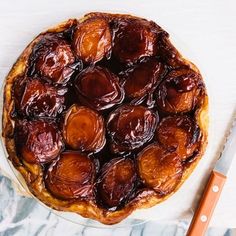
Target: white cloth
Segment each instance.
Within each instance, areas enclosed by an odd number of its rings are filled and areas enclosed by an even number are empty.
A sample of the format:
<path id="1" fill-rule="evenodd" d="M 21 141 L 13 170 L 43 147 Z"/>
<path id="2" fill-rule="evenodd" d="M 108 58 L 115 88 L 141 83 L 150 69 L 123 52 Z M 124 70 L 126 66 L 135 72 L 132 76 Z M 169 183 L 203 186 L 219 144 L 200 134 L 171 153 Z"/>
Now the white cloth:
<path id="1" fill-rule="evenodd" d="M 224 139 L 224 135 L 227 129 L 236 104 L 236 73 L 235 64 L 236 46 L 235 42 L 236 34 L 236 16 L 235 11 L 236 5 L 234 0 L 228 1 L 214 1 L 208 0 L 204 1 L 184 0 L 171 1 L 143 0 L 136 2 L 123 0 L 117 1 L 104 0 L 83 2 L 75 0 L 66 1 L 60 0 L 23 1 L 13 0 L 11 4 L 7 4 L 7 1 L 1 1 L 0 6 L 0 50 L 1 54 L 0 61 L 0 71 L 1 83 L 20 53 L 32 39 L 36 35 L 45 29 L 68 18 L 81 17 L 84 13 L 92 11 L 117 12 L 124 12 L 144 17 L 155 21 L 170 33 L 173 42 L 183 55 L 195 63 L 200 69 L 205 80 L 210 100 L 210 119 L 209 142 L 206 153 L 194 172 L 177 193 L 173 195 L 170 199 L 159 205 L 150 209 L 136 211 L 131 217 L 146 219 L 175 220 L 192 216 L 192 210 L 196 205 L 200 195 L 212 168 L 219 155 Z M 236 227 L 236 160 L 234 160 L 225 186 L 211 222 L 215 226 Z M 2 152 L 1 154 L 0 163 L 0 168 L 14 180 L 16 180 Z"/>

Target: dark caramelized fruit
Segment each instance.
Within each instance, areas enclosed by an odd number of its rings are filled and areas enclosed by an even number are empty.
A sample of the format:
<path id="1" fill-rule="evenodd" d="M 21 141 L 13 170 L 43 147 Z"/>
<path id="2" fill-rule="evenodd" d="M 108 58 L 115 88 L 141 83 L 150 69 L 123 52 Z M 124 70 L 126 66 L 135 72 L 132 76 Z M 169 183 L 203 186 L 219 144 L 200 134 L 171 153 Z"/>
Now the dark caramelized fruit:
<path id="1" fill-rule="evenodd" d="M 192 121 L 190 117 L 189 117 L 185 115 L 183 116 L 173 116 L 165 117 L 159 124 L 156 131 L 156 137 L 158 141 L 168 149 L 174 151 L 183 159 L 185 159 L 192 155 L 193 155 L 194 151 L 196 151 L 199 145 L 200 132 L 199 129 L 196 124 Z"/>
<path id="2" fill-rule="evenodd" d="M 189 69 L 178 69 L 170 72 L 162 83 L 157 90 L 156 94 L 157 96 L 157 103 L 160 109 L 166 112 L 173 113 L 188 112 L 195 108 L 198 103 L 200 99 L 201 94 L 203 85 L 201 80 L 199 79 L 199 75 L 195 72 Z"/>
<path id="3" fill-rule="evenodd" d="M 157 144 L 151 144 L 143 150 L 138 154 L 138 171 L 141 178 L 144 184 L 152 188 L 161 195 L 164 195 L 172 192 L 180 181 L 182 176 L 183 168 L 181 162 L 181 160 L 178 155 L 174 152 L 169 152 L 161 147 Z"/>
<path id="4" fill-rule="evenodd" d="M 119 83 L 119 78 L 114 74 L 108 70 L 108 69 L 96 66 L 97 67 L 92 67 L 85 70 L 78 75 L 75 81 L 75 86 L 79 96 L 79 98 L 82 104 L 87 105 L 91 107 L 96 110 L 103 110 L 111 107 L 117 104 L 121 103 L 124 97 L 124 92 L 122 88 Z"/>
<path id="5" fill-rule="evenodd" d="M 72 151 L 62 152 L 59 159 L 52 163 L 47 172 L 45 179 L 46 186 L 53 195 L 60 198 L 65 199 L 78 198 L 82 199 L 91 198 L 93 195 L 93 187 L 95 175 L 95 166 L 92 160 L 88 156 Z"/>
<path id="6" fill-rule="evenodd" d="M 74 56 L 69 43 L 67 43 L 64 39 L 60 37 L 55 34 L 48 34 L 43 36 L 43 37 L 38 43 L 35 47 L 32 56 L 32 60 L 36 71 L 43 76 L 44 76 L 49 80 L 56 83 L 63 83 L 67 81 L 70 77 L 74 70 L 70 66 L 75 60 Z"/>
<path id="7" fill-rule="evenodd" d="M 76 54 L 79 58 L 88 63 L 92 63 L 96 62 L 100 60 L 105 56 L 107 55 L 111 48 L 112 44 L 112 37 L 108 23 L 105 19 L 101 18 L 92 18 L 81 23 L 76 29 L 74 33 L 73 39 L 73 43 L 72 44 Z"/>
<path id="8" fill-rule="evenodd" d="M 113 152 L 118 153 L 125 151 L 131 151 L 135 149 L 140 147 L 152 138 L 158 121 L 158 117 L 157 113 L 141 105 L 137 106 L 128 105 L 124 105 L 112 112 L 109 116 L 107 124 L 108 133 L 111 139 L 111 148 Z"/>
<path id="9" fill-rule="evenodd" d="M 117 158 L 104 165 L 101 171 L 100 176 L 98 180 L 98 195 L 102 201 L 102 203 L 109 207 L 109 208 L 116 207 L 123 203 L 127 200 L 134 190 L 137 177 L 135 168 L 134 163 L 131 159 Z"/>
<path id="10" fill-rule="evenodd" d="M 54 159 L 57 158 L 60 152 L 64 145 L 63 144 L 61 136 L 57 129 L 56 125 L 51 122 L 41 120 L 29 121 L 24 120 L 19 122 L 16 127 L 15 138 L 16 145 L 17 151 L 20 157 L 26 161 L 26 162 L 34 164 L 39 163 L 45 163 L 50 162 Z"/>
<path id="11" fill-rule="evenodd" d="M 161 76 L 163 72 L 163 68 L 162 64 L 155 59 L 152 58 L 137 65 L 132 68 L 127 70 L 123 76 L 125 81 L 124 87 L 126 96 L 129 100 L 132 99 L 140 99 L 147 95 L 149 93 L 154 91 L 161 79 Z"/>
<path id="12" fill-rule="evenodd" d="M 129 20 L 122 20 L 117 23 L 117 29 L 115 33 L 114 44 L 113 52 L 115 56 L 119 60 L 124 63 L 132 63 L 143 57 L 147 56 L 151 56 L 155 54 L 157 49 L 157 38 L 155 33 L 150 26 L 148 22 L 141 20 L 131 19 Z"/>
<path id="13" fill-rule="evenodd" d="M 132 16 L 97 13 L 91 13 L 80 20 L 74 19 L 63 23 L 39 35 L 24 51 L 7 77 L 4 93 L 3 120 L 3 134 L 10 160 L 23 175 L 32 193 L 49 206 L 58 210 L 71 211 L 107 224 L 117 223 L 126 217 L 137 208 L 149 207 L 164 200 L 182 184 L 203 154 L 207 137 L 207 96 L 201 75 L 196 67 L 190 62 L 183 58 L 170 41 L 168 33 L 154 22 Z"/>
<path id="14" fill-rule="evenodd" d="M 38 79 L 28 79 L 24 86 L 24 90 L 22 92 L 21 96 L 15 97 L 16 101 L 16 107 L 19 113 L 27 116 L 40 117 L 55 117 L 64 110 L 64 95 L 67 91 L 66 88 L 57 89 L 53 86 Z"/>
<path id="15" fill-rule="evenodd" d="M 63 130 L 63 136 L 66 143 L 70 148 L 77 150 L 95 152 L 99 151 L 103 147 L 105 143 L 105 130 L 103 118 L 96 112 L 86 107 L 76 105 L 72 105 L 68 110 L 66 114 L 64 119 Z"/>

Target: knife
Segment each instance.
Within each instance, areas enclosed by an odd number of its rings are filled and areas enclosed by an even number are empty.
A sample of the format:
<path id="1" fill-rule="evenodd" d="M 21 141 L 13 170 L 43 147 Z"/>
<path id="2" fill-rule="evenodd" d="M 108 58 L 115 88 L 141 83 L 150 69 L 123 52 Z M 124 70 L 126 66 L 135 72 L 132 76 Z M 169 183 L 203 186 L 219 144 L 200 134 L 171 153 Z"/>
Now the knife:
<path id="1" fill-rule="evenodd" d="M 204 236 L 211 218 L 221 193 L 226 180 L 229 169 L 233 159 L 236 153 L 236 121 L 234 120 L 223 150 L 213 170 L 210 175 L 209 179 L 198 207 L 194 215 L 187 233 L 187 236 Z"/>

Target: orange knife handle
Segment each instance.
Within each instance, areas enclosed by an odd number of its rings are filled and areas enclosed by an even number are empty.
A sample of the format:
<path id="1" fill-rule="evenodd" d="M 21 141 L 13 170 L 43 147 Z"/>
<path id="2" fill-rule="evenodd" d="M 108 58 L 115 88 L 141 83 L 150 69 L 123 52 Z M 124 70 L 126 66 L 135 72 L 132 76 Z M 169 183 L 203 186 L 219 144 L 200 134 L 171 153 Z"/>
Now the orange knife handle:
<path id="1" fill-rule="evenodd" d="M 210 176 L 209 181 L 204 192 L 199 204 L 198 208 L 195 213 L 186 236 L 204 236 L 206 231 L 212 215 L 218 201 L 225 182 L 227 177 L 213 170 Z"/>

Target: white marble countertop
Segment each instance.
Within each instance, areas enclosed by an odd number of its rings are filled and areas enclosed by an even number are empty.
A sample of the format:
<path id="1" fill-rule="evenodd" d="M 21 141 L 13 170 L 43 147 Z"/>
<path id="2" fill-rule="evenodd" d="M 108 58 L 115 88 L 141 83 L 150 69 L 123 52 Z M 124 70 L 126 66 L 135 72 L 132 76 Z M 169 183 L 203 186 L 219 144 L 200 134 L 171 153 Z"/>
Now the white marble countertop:
<path id="1" fill-rule="evenodd" d="M 72 0 L 68 1 L 58 0 L 46 1 L 9 0 L 0 2 L 0 71 L 0 79 L 1 83 L 15 61 L 27 44 L 41 31 L 66 19 L 76 17 L 80 17 L 85 13 L 93 11 L 115 12 L 128 13 L 144 17 L 157 22 L 173 36 L 174 43 L 179 50 L 199 67 L 205 79 L 210 99 L 210 121 L 209 144 L 206 154 L 196 170 L 179 191 L 169 200 L 156 208 L 155 219 L 170 220 L 191 216 L 191 209 L 195 206 L 208 175 L 218 156 L 227 127 L 236 104 L 236 74 L 235 65 L 236 45 L 235 41 L 236 37 L 236 2 L 232 0 L 223 1 L 217 0 L 207 0 L 203 1 L 187 0 L 166 1 L 152 0 L 126 1 L 97 0 L 84 1 Z M 236 159 L 231 169 L 229 177 L 214 215 L 211 224 L 215 226 L 236 227 L 236 190 L 235 186 L 236 176 Z M 170 214 L 168 210 L 170 207 L 175 210 Z M 145 213 L 144 218 L 151 214 Z"/>

